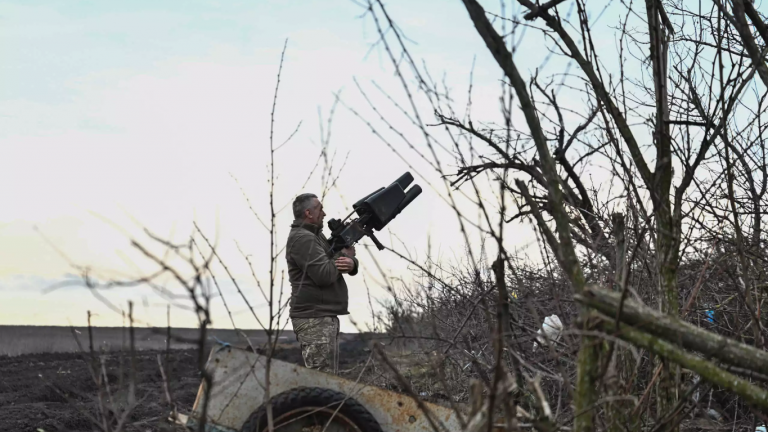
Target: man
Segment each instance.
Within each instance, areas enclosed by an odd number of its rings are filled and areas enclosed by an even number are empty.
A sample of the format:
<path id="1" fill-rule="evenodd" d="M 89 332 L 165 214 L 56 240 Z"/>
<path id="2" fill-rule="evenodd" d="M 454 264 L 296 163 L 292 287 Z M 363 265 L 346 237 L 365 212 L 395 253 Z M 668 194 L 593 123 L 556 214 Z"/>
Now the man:
<path id="1" fill-rule="evenodd" d="M 290 316 L 295 334 L 301 346 L 302 354 L 306 367 L 334 374 L 338 374 L 338 353 L 339 315 L 348 315 L 348 290 L 342 274 L 356 275 L 358 270 L 354 247 L 344 249 L 339 256 L 334 259 L 327 255 L 330 245 L 322 233 L 324 213 L 322 204 L 315 194 L 301 194 L 293 202 L 294 219 L 287 241 L 286 251 L 289 279 L 292 289 L 292 296 L 290 302 Z"/>

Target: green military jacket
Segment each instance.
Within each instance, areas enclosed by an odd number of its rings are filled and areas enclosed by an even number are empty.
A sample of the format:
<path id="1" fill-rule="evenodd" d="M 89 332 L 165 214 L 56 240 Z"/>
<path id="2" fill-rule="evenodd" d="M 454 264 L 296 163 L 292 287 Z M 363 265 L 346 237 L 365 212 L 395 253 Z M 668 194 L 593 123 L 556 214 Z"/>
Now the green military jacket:
<path id="1" fill-rule="evenodd" d="M 328 241 L 322 233 L 322 227 L 294 220 L 287 241 L 286 252 L 289 280 L 292 290 L 292 294 L 290 302 L 290 318 L 311 318 L 342 315 L 348 314 L 348 290 L 342 274 L 337 269 L 332 258 L 327 255 L 330 245 Z M 351 258 L 355 261 L 354 269 L 348 274 L 352 276 L 358 273 L 358 262 L 356 258 Z"/>

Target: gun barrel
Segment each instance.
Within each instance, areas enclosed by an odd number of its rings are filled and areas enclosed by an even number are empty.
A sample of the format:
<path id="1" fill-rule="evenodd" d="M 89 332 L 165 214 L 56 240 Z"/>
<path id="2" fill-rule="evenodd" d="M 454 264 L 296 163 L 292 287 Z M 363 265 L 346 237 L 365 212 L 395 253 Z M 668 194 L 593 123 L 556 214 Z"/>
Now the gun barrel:
<path id="1" fill-rule="evenodd" d="M 422 189 L 419 185 L 415 185 L 405 193 L 405 197 L 398 207 L 397 213 L 399 213 L 407 206 L 416 198 L 422 193 Z"/>
<path id="2" fill-rule="evenodd" d="M 406 173 L 399 177 L 393 184 L 396 183 L 400 185 L 403 191 L 405 191 L 409 185 L 413 182 L 414 179 L 410 172 L 406 172 Z"/>
<path id="3" fill-rule="evenodd" d="M 422 190 L 419 185 L 413 185 L 405 194 L 405 196 L 398 206 L 384 222 L 381 227 L 385 226 L 401 213 L 404 208 L 408 206 L 411 202 L 421 194 Z M 375 229 L 379 230 L 382 228 L 377 228 Z"/>

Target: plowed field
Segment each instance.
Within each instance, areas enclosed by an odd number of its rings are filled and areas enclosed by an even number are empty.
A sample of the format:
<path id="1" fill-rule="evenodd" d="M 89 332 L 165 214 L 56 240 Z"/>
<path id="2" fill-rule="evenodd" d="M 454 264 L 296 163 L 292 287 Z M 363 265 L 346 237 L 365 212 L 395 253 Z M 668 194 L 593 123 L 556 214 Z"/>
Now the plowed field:
<path id="1" fill-rule="evenodd" d="M 88 366 L 89 356 L 74 352 L 62 353 L 53 352 L 0 357 L 0 432 L 21 432 L 86 431 L 103 430 L 92 423 L 99 415 L 101 400 L 109 407 L 113 404 L 122 412 L 128 401 L 127 384 L 130 380 L 130 356 L 126 351 L 123 355 L 122 368 L 119 351 L 102 355 L 110 390 L 101 397 Z M 151 431 L 168 430 L 162 424 L 170 411 L 158 362 L 158 355 L 165 362 L 166 351 L 146 349 L 136 352 L 136 407 L 126 419 L 126 431 Z M 171 394 L 180 412 L 187 413 L 191 410 L 200 382 L 196 349 L 174 349 L 168 355 Z M 342 335 L 340 368 L 343 375 L 355 377 L 368 357 L 366 344 L 351 335 Z M 302 363 L 299 347 L 289 339 L 276 354 L 275 358 L 296 363 Z M 206 347 L 206 358 L 210 348 Z"/>

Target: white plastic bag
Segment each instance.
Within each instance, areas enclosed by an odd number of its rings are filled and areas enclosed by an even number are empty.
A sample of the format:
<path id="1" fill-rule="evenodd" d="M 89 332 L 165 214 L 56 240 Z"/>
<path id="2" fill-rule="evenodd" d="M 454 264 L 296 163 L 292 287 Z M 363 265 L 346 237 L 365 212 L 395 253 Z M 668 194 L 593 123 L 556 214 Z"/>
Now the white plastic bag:
<path id="1" fill-rule="evenodd" d="M 537 350 L 537 345 L 545 346 L 547 343 L 544 336 L 548 339 L 550 343 L 559 340 L 563 327 L 562 323 L 557 315 L 553 314 L 545 318 L 544 322 L 541 329 L 537 333 L 536 339 L 533 346 L 533 351 Z"/>

